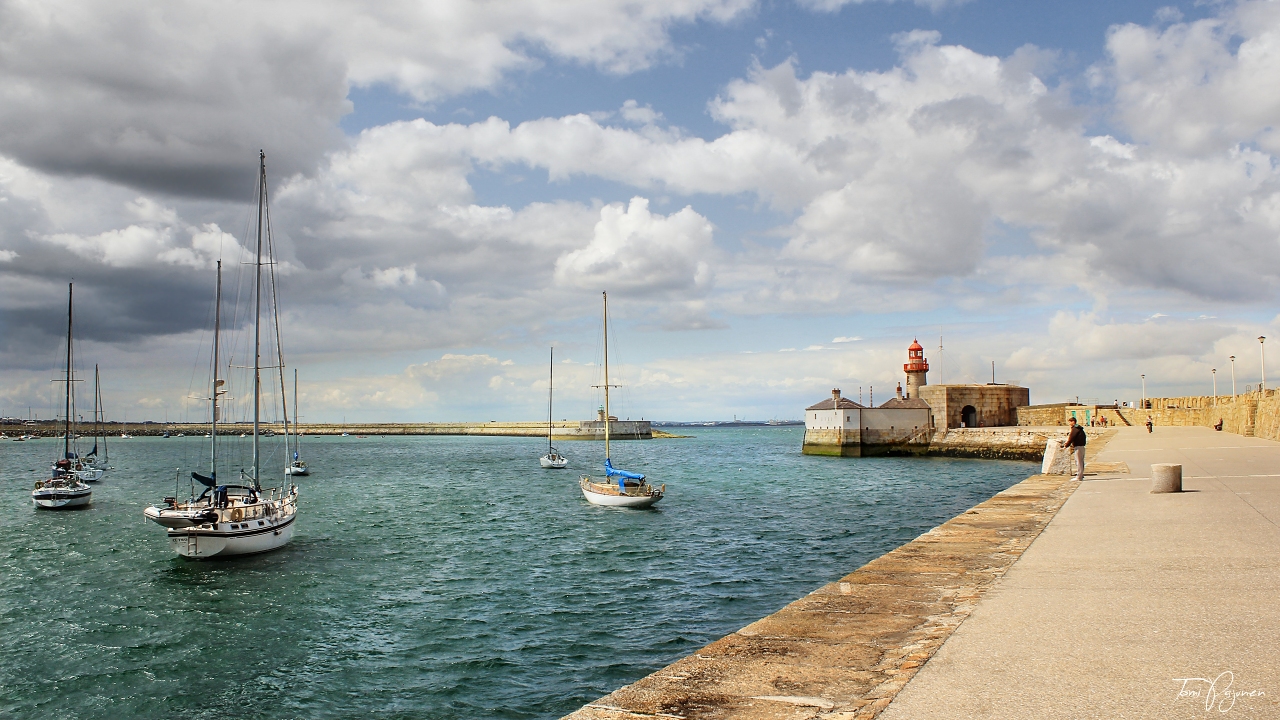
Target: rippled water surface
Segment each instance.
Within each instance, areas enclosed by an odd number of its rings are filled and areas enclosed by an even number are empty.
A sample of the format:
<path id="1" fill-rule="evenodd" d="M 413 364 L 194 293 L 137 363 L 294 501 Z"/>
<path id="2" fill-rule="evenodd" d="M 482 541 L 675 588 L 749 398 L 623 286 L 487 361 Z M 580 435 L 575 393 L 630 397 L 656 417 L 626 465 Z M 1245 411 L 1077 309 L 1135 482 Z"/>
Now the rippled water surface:
<path id="1" fill-rule="evenodd" d="M 587 505 L 577 487 L 578 470 L 598 465 L 601 443 L 564 443 L 570 470 L 538 469 L 536 438 L 316 438 L 304 445 L 316 474 L 301 480 L 300 518 L 292 544 L 275 553 L 232 561 L 188 562 L 170 554 L 162 529 L 142 518 L 142 507 L 174 492 L 174 467 L 189 463 L 202 438 L 141 438 L 111 442 L 113 471 L 94 489 L 92 507 L 81 511 L 35 511 L 28 496 L 33 482 L 57 453 L 54 440 L 0 443 L 0 715 L 35 717 L 350 717 L 377 712 L 387 716 L 446 718 L 555 718 L 646 674 L 834 579 L 1033 473 L 1029 463 L 934 459 L 845 459 L 800 456 L 801 428 L 698 429 L 696 438 L 615 444 L 615 460 L 668 485 L 668 495 L 654 511 L 608 510 Z"/>

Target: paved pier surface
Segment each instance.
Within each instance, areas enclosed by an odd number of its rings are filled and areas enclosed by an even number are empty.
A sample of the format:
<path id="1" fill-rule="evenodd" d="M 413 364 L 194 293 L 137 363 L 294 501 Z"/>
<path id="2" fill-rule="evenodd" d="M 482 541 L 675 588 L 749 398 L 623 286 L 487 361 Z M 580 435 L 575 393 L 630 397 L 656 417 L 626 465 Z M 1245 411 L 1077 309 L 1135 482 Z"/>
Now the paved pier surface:
<path id="1" fill-rule="evenodd" d="M 1026 552 L 979 601 L 969 616 L 879 716 L 883 720 L 974 718 L 1280 718 L 1280 443 L 1197 428 L 1158 428 L 1150 436 L 1141 428 L 1123 428 L 1097 457 L 1100 462 L 1125 463 L 1132 473 L 1088 476 Z M 1149 494 L 1151 463 L 1182 463 L 1184 494 Z"/>

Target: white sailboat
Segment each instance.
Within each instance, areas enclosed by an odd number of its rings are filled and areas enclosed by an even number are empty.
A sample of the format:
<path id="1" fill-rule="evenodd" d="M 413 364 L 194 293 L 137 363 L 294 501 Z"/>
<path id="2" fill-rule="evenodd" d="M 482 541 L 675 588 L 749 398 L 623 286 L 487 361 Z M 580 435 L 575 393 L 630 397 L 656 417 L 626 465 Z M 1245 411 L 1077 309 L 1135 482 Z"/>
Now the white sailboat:
<path id="1" fill-rule="evenodd" d="M 294 441 L 290 465 L 285 468 L 285 475 L 305 476 L 309 475 L 310 470 L 305 460 L 302 460 L 300 456 L 300 436 L 298 426 L 299 419 L 297 405 L 297 399 L 298 395 L 297 386 L 297 370 L 295 367 L 294 376 L 294 413 L 293 417 L 294 429 L 293 437 Z"/>
<path id="2" fill-rule="evenodd" d="M 105 413 L 101 397 L 99 367 L 95 363 L 94 398 L 94 446 L 84 458 L 84 463 L 87 468 L 104 473 L 112 468 L 109 463 L 109 457 L 104 424 Z M 101 444 L 101 451 L 99 454 L 99 444 Z M 96 479 L 100 479 L 101 475 Z"/>
<path id="3" fill-rule="evenodd" d="M 607 293 L 603 293 L 604 363 L 604 402 L 605 478 L 599 481 L 584 474 L 580 480 L 580 488 L 587 501 L 595 505 L 634 508 L 647 508 L 661 500 L 665 493 L 665 484 L 660 487 L 655 487 L 648 483 L 644 474 L 617 469 L 612 466 L 610 454 L 610 426 L 612 418 L 609 411 L 608 341 L 608 316 Z"/>
<path id="4" fill-rule="evenodd" d="M 264 224 L 267 220 L 267 183 L 264 153 L 260 153 L 260 161 L 254 303 L 253 428 L 251 468 L 240 470 L 239 484 L 222 484 L 218 477 L 218 399 L 225 382 L 218 377 L 218 359 L 221 299 L 221 261 L 218 261 L 211 396 L 211 454 L 209 475 L 191 472 L 192 485 L 191 499 L 179 502 L 175 497 L 165 498 L 163 506 L 150 506 L 143 511 L 145 516 L 165 528 L 171 549 L 183 557 L 197 559 L 255 554 L 277 549 L 290 542 L 297 514 L 298 491 L 294 484 L 263 489 L 261 474 L 261 426 L 262 386 L 261 370 L 262 268 L 266 264 L 274 269 L 274 260 L 263 261 Z M 195 481 L 205 488 L 201 495 L 195 496 Z"/>
<path id="5" fill-rule="evenodd" d="M 73 284 L 69 284 L 65 392 L 65 420 L 63 436 L 64 444 L 60 458 L 53 463 L 49 478 L 36 482 L 32 494 L 33 503 L 37 508 L 60 509 L 82 506 L 90 504 L 92 491 L 79 474 L 84 468 L 73 447 L 74 431 L 73 385 L 74 377 L 73 344 Z"/>
<path id="6" fill-rule="evenodd" d="M 548 417 L 548 452 L 540 457 L 540 466 L 545 469 L 562 469 L 567 467 L 568 459 L 559 453 L 552 445 L 552 438 L 553 422 L 552 418 L 554 379 L 554 348 L 552 348 L 549 376 Z"/>

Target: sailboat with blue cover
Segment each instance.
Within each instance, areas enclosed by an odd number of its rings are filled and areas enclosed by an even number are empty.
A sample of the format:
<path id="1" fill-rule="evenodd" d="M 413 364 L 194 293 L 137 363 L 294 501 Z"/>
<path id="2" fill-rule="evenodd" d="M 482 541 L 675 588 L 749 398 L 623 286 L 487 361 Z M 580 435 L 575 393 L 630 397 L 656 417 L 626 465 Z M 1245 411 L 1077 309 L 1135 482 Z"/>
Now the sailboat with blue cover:
<path id="1" fill-rule="evenodd" d="M 632 508 L 647 508 L 661 500 L 665 493 L 665 484 L 660 487 L 655 487 L 647 481 L 644 474 L 615 468 L 612 464 L 610 453 L 610 427 L 612 419 L 609 410 L 609 394 L 610 386 L 608 368 L 608 316 L 607 293 L 603 293 L 604 363 L 604 439 L 605 443 L 604 478 L 599 480 L 583 474 L 580 480 L 580 488 L 587 501 L 595 505 Z"/>

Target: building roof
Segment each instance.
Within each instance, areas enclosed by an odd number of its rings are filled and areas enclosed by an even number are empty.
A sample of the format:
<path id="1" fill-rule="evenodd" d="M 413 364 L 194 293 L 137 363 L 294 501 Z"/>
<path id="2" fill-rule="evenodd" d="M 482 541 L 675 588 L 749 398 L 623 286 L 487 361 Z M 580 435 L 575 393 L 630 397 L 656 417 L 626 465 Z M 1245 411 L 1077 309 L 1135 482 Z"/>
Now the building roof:
<path id="1" fill-rule="evenodd" d="M 909 346 L 908 350 L 923 350 L 924 348 L 919 344 L 918 339 L 913 339 L 913 343 Z"/>
<path id="2" fill-rule="evenodd" d="M 930 409 L 929 404 L 920 398 L 897 398 L 895 397 L 882 404 L 879 408 L 900 409 Z"/>
<path id="3" fill-rule="evenodd" d="M 866 409 L 866 406 L 860 404 L 846 398 L 841 397 L 838 401 L 831 397 L 828 398 L 816 404 L 806 408 L 806 410 L 821 410 L 844 409 Z"/>

